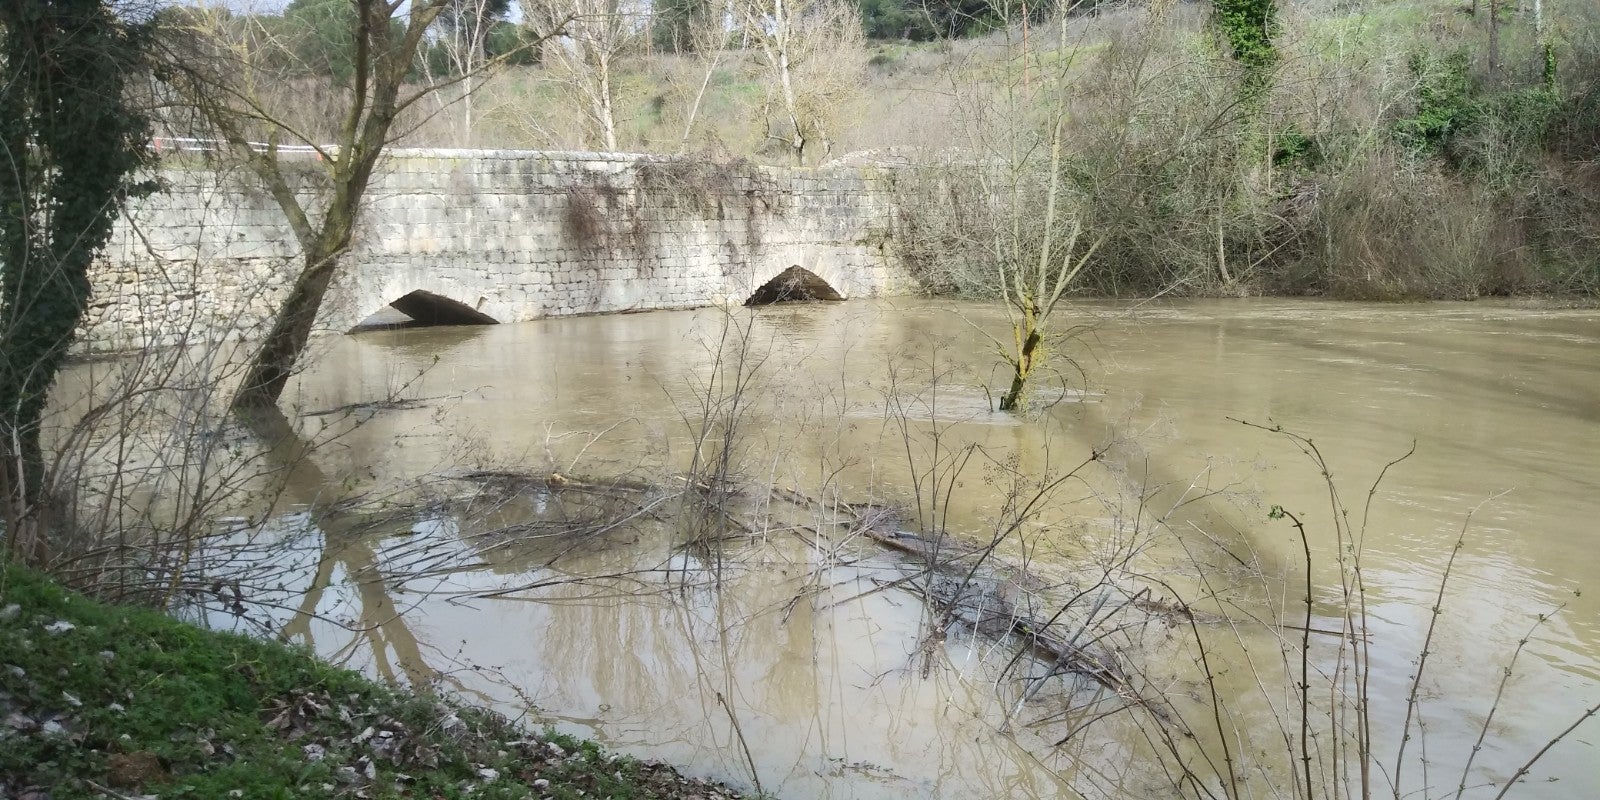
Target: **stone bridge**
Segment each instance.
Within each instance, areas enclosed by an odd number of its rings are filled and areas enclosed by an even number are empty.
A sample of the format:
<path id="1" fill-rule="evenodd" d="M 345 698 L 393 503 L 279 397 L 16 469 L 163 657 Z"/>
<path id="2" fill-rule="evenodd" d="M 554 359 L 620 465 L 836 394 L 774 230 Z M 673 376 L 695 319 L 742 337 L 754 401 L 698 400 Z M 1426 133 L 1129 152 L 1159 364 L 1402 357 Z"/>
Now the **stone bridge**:
<path id="1" fill-rule="evenodd" d="M 682 308 L 806 297 L 830 299 L 905 293 L 915 288 L 890 251 L 892 211 L 881 173 L 871 168 L 782 169 L 657 156 L 509 151 L 395 150 L 373 182 L 358 231 L 318 321 L 319 330 L 343 333 L 390 306 L 423 324 L 516 323 L 549 316 Z M 262 331 L 296 271 L 298 246 L 274 201 L 247 176 L 169 160 L 161 171 L 168 190 L 133 204 L 119 226 L 95 277 L 95 295 L 79 347 L 96 352 L 253 336 Z M 308 202 L 317 202 L 318 164 L 291 162 Z"/>

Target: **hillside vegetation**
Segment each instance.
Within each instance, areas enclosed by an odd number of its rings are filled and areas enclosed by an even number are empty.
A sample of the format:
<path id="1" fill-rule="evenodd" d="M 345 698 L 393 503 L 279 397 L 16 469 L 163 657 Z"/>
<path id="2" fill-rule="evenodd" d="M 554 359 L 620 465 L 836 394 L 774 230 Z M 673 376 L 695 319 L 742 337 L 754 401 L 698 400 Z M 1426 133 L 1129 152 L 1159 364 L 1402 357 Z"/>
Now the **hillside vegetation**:
<path id="1" fill-rule="evenodd" d="M 841 97 L 832 113 L 842 123 L 831 155 L 895 150 L 923 168 L 924 184 L 948 184 L 949 165 L 979 159 L 1036 168 L 1046 156 L 1046 118 L 1058 107 L 1063 117 L 1063 208 L 1105 237 L 1074 291 L 1114 295 L 1308 293 L 1367 299 L 1454 298 L 1523 293 L 1594 294 L 1600 286 L 1600 19 L 1592 5 L 1547 12 L 1538 27 L 1526 9 L 1502 7 L 1492 32 L 1486 15 L 1455 2 L 1294 4 L 1281 8 L 1273 38 L 1275 57 L 1257 79 L 1229 53 L 1205 5 L 1151 5 L 1073 16 L 965 39 L 868 43 L 857 91 Z M 783 149 L 762 120 L 768 93 L 751 52 L 631 56 L 619 74 L 621 150 L 687 152 L 785 162 Z M 458 145 L 590 149 L 577 115 L 563 108 L 564 95 L 537 66 L 513 68 L 486 85 L 477 99 L 480 121 Z M 913 178 L 907 223 L 930 291 L 991 292 L 984 231 L 1006 224 L 964 214 L 938 213 L 940 206 L 973 204 L 974 198 L 928 196 Z M 450 140 L 442 119 L 415 131 L 418 143 Z M 686 114 L 703 80 L 706 88 L 696 118 Z M 1037 195 L 1022 205 L 1044 208 Z"/>
<path id="2" fill-rule="evenodd" d="M 541 18 L 563 32 L 480 77 L 446 85 L 408 109 L 397 143 L 418 146 L 640 151 L 814 166 L 858 153 L 892 155 L 902 196 L 899 237 L 929 291 L 997 297 L 994 261 L 1053 252 L 1037 237 L 1078 225 L 1088 233 L 1075 246 L 1092 251 L 1070 292 L 1121 295 L 1314 294 L 1366 299 L 1457 298 L 1526 293 L 1594 295 L 1600 283 L 1600 9 L 1593 5 L 1423 0 L 1283 3 L 1227 0 L 1033 8 L 991 2 L 980 9 L 814 0 L 769 6 L 760 0 L 732 2 L 721 15 L 663 4 L 640 19 L 615 8 L 592 17 L 623 22 L 557 25 L 587 0 L 522 0 L 523 40 L 535 40 Z M 263 62 L 283 61 L 284 117 L 308 140 L 331 139 L 344 95 L 336 67 L 303 42 Z M 432 82 L 451 69 L 444 36 L 417 71 Z M 513 47 L 519 33 L 497 21 L 483 53 Z M 1061 218 L 1055 226 L 1015 225 L 1048 209 Z M 262 18 L 228 19 L 207 30 L 249 28 Z M 324 0 L 296 0 L 287 18 Z M 964 20 L 944 34 L 928 24 Z"/>

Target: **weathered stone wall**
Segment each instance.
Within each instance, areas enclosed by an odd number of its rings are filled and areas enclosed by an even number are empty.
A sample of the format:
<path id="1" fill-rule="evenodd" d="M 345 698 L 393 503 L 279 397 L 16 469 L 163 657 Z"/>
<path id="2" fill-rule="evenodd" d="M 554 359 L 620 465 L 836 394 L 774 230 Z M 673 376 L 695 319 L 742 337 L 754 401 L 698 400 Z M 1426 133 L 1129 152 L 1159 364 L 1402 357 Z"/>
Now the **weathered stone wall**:
<path id="1" fill-rule="evenodd" d="M 447 298 L 502 323 L 552 316 L 741 303 L 763 283 L 794 265 L 812 271 L 844 297 L 905 293 L 914 287 L 890 254 L 891 205 L 872 168 L 789 170 L 638 155 L 504 151 L 396 150 L 372 185 L 360 227 L 317 324 L 325 331 L 343 331 L 414 291 Z M 162 172 L 169 190 L 136 203 L 119 226 L 101 267 L 81 347 L 96 351 L 259 334 L 296 271 L 298 247 L 276 204 L 245 175 L 169 167 Z M 308 201 L 316 197 L 316 164 L 289 164 L 301 172 Z"/>

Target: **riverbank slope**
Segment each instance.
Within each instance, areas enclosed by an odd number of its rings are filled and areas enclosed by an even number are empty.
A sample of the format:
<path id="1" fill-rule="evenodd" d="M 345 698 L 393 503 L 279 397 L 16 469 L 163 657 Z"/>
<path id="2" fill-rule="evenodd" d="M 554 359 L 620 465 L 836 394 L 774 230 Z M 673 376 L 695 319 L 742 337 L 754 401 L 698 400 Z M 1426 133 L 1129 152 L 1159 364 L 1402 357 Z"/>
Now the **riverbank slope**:
<path id="1" fill-rule="evenodd" d="M 733 789 L 683 776 L 670 767 L 606 753 L 594 744 L 554 734 L 534 735 L 497 715 L 420 693 L 387 688 L 283 644 L 199 629 L 150 610 L 104 605 L 61 589 L 37 573 L 0 566 L 0 796 L 22 800 L 85 798 L 260 798 L 315 797 L 390 798 L 738 798 Z"/>

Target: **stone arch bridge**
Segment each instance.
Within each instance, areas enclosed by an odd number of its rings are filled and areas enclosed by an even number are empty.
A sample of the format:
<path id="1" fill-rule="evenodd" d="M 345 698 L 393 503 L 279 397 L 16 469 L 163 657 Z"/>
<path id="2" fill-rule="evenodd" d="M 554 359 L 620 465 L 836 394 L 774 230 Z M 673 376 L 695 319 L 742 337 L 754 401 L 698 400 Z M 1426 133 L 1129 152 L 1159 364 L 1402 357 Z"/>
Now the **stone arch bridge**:
<path id="1" fill-rule="evenodd" d="M 880 173 L 868 166 L 794 170 L 654 156 L 512 151 L 395 150 L 371 186 L 360 226 L 317 323 L 320 330 L 343 333 L 389 306 L 424 324 L 459 324 L 524 321 L 550 316 L 681 308 L 801 298 L 833 299 L 906 293 L 916 288 L 891 253 L 892 207 Z M 123 218 L 94 278 L 94 296 L 79 347 L 95 352 L 251 336 L 262 332 L 297 269 L 297 245 L 274 202 L 247 175 L 169 162 L 161 171 L 168 190 L 135 203 Z M 300 170 L 306 200 L 316 203 L 317 165 L 289 163 Z"/>

